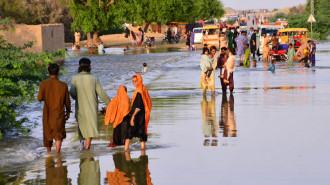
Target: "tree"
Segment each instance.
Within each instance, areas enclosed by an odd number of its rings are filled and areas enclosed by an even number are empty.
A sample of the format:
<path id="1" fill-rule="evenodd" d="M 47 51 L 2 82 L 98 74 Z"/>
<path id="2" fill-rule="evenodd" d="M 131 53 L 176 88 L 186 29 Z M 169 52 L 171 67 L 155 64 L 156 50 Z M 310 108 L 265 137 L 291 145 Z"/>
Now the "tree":
<path id="1" fill-rule="evenodd" d="M 278 13 L 277 12 L 274 16 L 273 15 L 270 19 L 271 22 L 275 22 L 279 19 L 285 19 L 287 17 L 285 13 L 281 12 Z"/>
<path id="2" fill-rule="evenodd" d="M 141 25 L 144 23 L 150 24 L 148 23 L 162 24 L 166 23 L 170 21 L 194 23 L 197 19 L 208 19 L 213 17 L 220 18 L 224 13 L 223 7 L 220 1 L 214 0 L 184 0 L 186 1 L 178 0 L 127 0 L 121 4 L 121 8 L 118 8 L 124 10 L 121 14 L 125 19 L 126 22 L 132 23 L 136 23 Z"/>
<path id="3" fill-rule="evenodd" d="M 73 35 L 71 31 L 71 26 L 72 20 L 68 9 L 65 4 L 61 3 L 62 0 L 18 0 L 12 1 L 14 0 L 0 0 L 0 17 L 8 17 L 14 19 L 16 23 L 22 23 L 32 25 L 41 24 L 64 23 L 65 33 L 65 39 L 67 43 L 73 41 Z"/>
<path id="4" fill-rule="evenodd" d="M 111 27 L 115 27 L 120 21 L 120 17 L 117 15 L 120 15 L 120 10 L 116 9 L 123 1 L 107 0 L 67 0 L 67 6 L 69 9 L 73 19 L 72 28 L 73 31 L 82 31 L 86 33 L 91 32 L 95 32 L 106 31 Z"/>
<path id="5" fill-rule="evenodd" d="M 22 107 L 24 103 L 28 103 L 34 100 L 35 91 L 39 83 L 47 77 L 46 67 L 51 62 L 54 57 L 62 57 L 64 54 L 64 50 L 60 50 L 56 52 L 46 52 L 38 54 L 24 51 L 24 49 L 32 46 L 34 42 L 29 42 L 22 47 L 18 47 L 8 42 L 0 35 L 0 124 L 0 139 L 2 134 L 2 133 L 14 128 L 26 134 L 29 130 L 29 127 L 24 127 L 23 123 L 27 121 L 27 118 L 22 118 L 17 120 L 18 113 L 17 110 Z M 0 21 L 0 30 L 8 30 L 13 27 L 10 20 L 7 18 Z"/>
<path id="6" fill-rule="evenodd" d="M 314 0 L 314 16 L 317 22 L 313 23 L 313 31 L 320 33 L 320 37 L 321 39 L 325 39 L 330 32 L 330 11 L 329 0 Z M 306 7 L 306 9 L 305 9 L 308 15 L 312 14 L 311 13 L 310 2 L 310 0 L 308 0 Z"/>
<path id="7" fill-rule="evenodd" d="M 330 32 L 330 16 L 329 1 L 327 0 L 314 0 L 314 16 L 316 20 L 316 21 L 313 25 L 313 39 L 325 39 Z M 310 0 L 307 0 L 307 5 L 305 6 L 301 4 L 296 7 L 294 7 L 290 8 L 290 13 L 284 17 L 288 18 L 287 19 L 289 24 L 289 27 L 294 28 L 306 28 L 310 29 L 310 23 L 307 22 L 308 18 L 311 14 L 310 9 Z"/>

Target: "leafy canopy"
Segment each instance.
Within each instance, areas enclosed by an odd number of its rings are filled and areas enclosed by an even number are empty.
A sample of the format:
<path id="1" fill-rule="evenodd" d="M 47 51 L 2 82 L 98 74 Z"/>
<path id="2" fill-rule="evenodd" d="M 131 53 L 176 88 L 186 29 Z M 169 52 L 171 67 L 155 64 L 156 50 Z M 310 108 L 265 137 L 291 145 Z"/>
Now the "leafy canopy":
<path id="1" fill-rule="evenodd" d="M 197 20 L 201 19 L 220 18 L 224 13 L 223 7 L 220 1 L 216 0 L 138 0 L 67 0 L 67 5 L 73 18 L 72 29 L 75 31 L 92 32 L 97 31 L 99 32 L 107 30 L 125 22 L 130 23 L 136 23 L 141 25 L 144 23 L 148 23 L 163 24 L 169 21 L 179 21 L 193 23 Z"/>

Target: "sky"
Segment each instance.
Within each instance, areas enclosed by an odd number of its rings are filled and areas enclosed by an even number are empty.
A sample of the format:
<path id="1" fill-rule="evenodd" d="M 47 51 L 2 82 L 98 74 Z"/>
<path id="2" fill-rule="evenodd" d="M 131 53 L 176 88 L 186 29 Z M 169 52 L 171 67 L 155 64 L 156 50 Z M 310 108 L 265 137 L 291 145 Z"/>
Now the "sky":
<path id="1" fill-rule="evenodd" d="M 295 6 L 299 4 L 305 3 L 308 1 L 306 0 L 221 0 L 224 5 L 224 7 L 230 7 L 236 10 L 253 9 L 272 9 L 277 8 L 279 9 L 284 8 L 290 6 Z"/>

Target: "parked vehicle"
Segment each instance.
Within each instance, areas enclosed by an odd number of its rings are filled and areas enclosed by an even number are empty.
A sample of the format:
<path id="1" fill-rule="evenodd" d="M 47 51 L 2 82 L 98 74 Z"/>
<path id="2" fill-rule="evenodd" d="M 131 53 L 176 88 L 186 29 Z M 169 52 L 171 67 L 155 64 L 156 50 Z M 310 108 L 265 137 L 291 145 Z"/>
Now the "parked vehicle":
<path id="1" fill-rule="evenodd" d="M 240 18 L 239 21 L 239 27 L 241 31 L 247 31 L 247 27 L 248 29 L 247 24 L 247 19 L 245 18 Z"/>
<path id="2" fill-rule="evenodd" d="M 203 35 L 202 30 L 203 32 L 203 27 L 198 27 L 200 28 L 195 28 L 193 29 L 194 37 L 194 43 L 202 43 L 203 41 Z"/>
<path id="3" fill-rule="evenodd" d="M 274 58 L 276 61 L 286 61 L 288 58 L 287 54 L 288 50 L 288 45 L 286 44 L 281 44 L 278 46 L 278 50 L 270 50 L 270 61 L 273 61 Z"/>
<path id="4" fill-rule="evenodd" d="M 283 25 L 262 25 L 259 27 L 259 31 L 257 39 L 257 44 L 259 52 L 260 53 L 262 53 L 262 50 L 264 38 L 262 36 L 265 32 L 267 37 L 270 37 L 275 33 L 277 36 L 278 30 L 285 28 L 284 27 Z M 270 47 L 271 49 L 271 46 Z"/>
<path id="5" fill-rule="evenodd" d="M 155 37 L 150 37 L 146 36 L 146 46 L 151 47 L 152 47 L 153 44 L 154 46 L 155 41 Z"/>
<path id="6" fill-rule="evenodd" d="M 176 34 L 177 35 L 172 35 L 171 38 L 171 43 L 174 43 L 172 42 L 178 43 L 181 37 L 180 35 Z M 169 39 L 167 38 L 167 34 L 165 31 L 162 42 L 160 43 L 163 44 L 164 42 L 168 42 L 169 44 Z"/>
<path id="7" fill-rule="evenodd" d="M 214 47 L 218 48 L 220 47 L 219 38 L 219 27 L 217 26 L 204 26 L 202 31 L 203 35 L 203 45 L 206 44 L 207 44 L 209 48 L 212 46 L 216 46 Z"/>
<path id="8" fill-rule="evenodd" d="M 308 29 L 304 28 L 286 28 L 288 29 L 283 29 L 279 30 L 279 35 L 280 37 L 279 42 L 282 44 L 288 44 L 293 43 L 295 47 L 296 51 L 299 47 L 299 46 L 307 42 Z"/>

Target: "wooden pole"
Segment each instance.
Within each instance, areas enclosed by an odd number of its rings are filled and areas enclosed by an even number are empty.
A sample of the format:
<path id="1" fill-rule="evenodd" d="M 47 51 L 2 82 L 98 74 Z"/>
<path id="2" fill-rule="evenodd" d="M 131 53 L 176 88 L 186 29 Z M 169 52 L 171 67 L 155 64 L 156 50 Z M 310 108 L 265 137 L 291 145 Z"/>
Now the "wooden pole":
<path id="1" fill-rule="evenodd" d="M 311 15 L 315 16 L 314 15 L 314 0 L 311 0 L 311 6 L 310 4 L 311 8 Z M 312 24 L 313 20 L 311 20 L 311 41 L 312 39 Z"/>
<path id="2" fill-rule="evenodd" d="M 311 23 L 311 41 L 313 39 L 312 34 L 312 20 Z"/>

